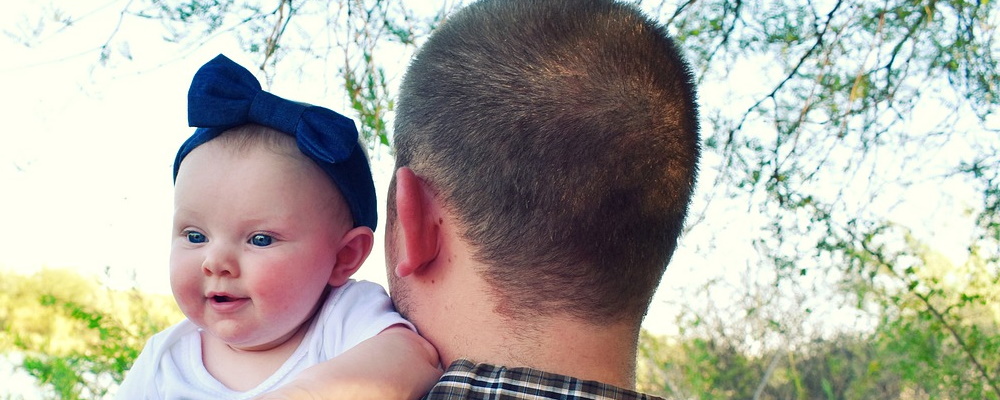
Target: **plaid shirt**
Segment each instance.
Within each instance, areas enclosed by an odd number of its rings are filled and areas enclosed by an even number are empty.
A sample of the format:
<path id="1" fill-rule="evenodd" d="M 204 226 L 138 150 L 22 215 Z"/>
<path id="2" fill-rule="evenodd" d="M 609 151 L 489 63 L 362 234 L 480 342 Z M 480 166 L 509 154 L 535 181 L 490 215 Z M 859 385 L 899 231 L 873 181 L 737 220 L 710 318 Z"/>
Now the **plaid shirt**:
<path id="1" fill-rule="evenodd" d="M 654 400 L 658 398 L 594 381 L 583 380 L 526 368 L 512 368 L 500 367 L 487 364 L 475 364 L 470 361 L 461 359 L 452 363 L 438 382 L 424 398 L 429 400 L 478 399 L 502 400 L 519 399 L 573 399 L 606 400 L 618 399 L 627 400 Z"/>

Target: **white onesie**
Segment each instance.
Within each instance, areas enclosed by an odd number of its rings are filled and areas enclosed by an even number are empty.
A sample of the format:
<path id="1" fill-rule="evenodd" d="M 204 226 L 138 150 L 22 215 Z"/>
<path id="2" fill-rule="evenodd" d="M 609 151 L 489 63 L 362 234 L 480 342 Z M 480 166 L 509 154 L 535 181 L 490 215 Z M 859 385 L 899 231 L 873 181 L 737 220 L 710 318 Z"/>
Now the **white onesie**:
<path id="1" fill-rule="evenodd" d="M 332 289 L 298 347 L 279 369 L 256 387 L 246 392 L 240 392 L 229 389 L 209 374 L 202 362 L 200 329 L 187 319 L 153 336 L 146 344 L 116 394 L 116 399 L 247 399 L 272 390 L 289 381 L 304 369 L 332 358 L 393 325 L 402 324 L 414 330 L 412 325 L 395 312 L 389 297 L 380 285 L 371 282 L 350 280 L 345 285 Z"/>

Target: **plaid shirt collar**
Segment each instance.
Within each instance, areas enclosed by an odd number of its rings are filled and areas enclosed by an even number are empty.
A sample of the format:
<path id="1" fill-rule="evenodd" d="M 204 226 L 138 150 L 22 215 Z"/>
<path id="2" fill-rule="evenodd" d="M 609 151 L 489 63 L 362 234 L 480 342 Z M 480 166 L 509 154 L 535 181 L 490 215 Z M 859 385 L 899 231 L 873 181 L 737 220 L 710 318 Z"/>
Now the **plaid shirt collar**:
<path id="1" fill-rule="evenodd" d="M 540 371 L 528 368 L 509 368 L 484 364 L 476 364 L 467 360 L 460 359 L 452 363 L 438 382 L 424 398 L 430 400 L 475 399 L 505 400 L 516 399 L 540 399 L 637 400 L 662 400 L 662 399 L 598 382 L 579 379 Z"/>

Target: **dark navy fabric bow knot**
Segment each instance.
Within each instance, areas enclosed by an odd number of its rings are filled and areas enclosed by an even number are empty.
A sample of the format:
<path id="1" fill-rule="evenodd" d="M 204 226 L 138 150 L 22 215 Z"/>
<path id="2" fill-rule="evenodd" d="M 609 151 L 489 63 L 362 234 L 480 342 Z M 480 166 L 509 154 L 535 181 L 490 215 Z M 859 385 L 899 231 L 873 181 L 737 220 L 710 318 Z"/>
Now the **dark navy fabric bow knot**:
<path id="1" fill-rule="evenodd" d="M 200 68 L 194 77 L 188 95 L 188 125 L 199 128 L 181 147 L 175 159 L 173 173 L 175 181 L 182 160 L 193 149 L 209 141 L 229 129 L 247 124 L 263 125 L 295 137 L 298 148 L 324 170 L 341 192 L 349 206 L 356 226 L 367 226 L 374 230 L 377 223 L 375 191 L 366 154 L 358 141 L 358 134 L 353 120 L 326 108 L 290 101 L 263 91 L 259 82 L 249 71 L 220 54 Z"/>

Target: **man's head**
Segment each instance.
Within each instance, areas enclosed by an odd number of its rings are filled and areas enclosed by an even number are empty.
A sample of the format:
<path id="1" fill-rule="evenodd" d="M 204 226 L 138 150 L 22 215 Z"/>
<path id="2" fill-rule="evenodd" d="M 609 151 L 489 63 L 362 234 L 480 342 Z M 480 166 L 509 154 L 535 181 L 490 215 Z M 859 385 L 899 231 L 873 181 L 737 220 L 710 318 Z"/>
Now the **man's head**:
<path id="1" fill-rule="evenodd" d="M 448 19 L 428 40 L 411 64 L 402 84 L 395 127 L 396 168 L 409 167 L 430 189 L 459 225 L 460 235 L 484 269 L 479 272 L 495 294 L 494 311 L 512 319 L 532 315 L 562 315 L 593 322 L 629 322 L 638 326 L 677 243 L 694 185 L 699 148 L 697 113 L 691 73 L 665 30 L 628 5 L 605 1 L 576 1 L 560 0 L 529 2 L 490 0 L 476 2 Z M 389 229 L 397 216 L 392 188 L 389 201 Z"/>

